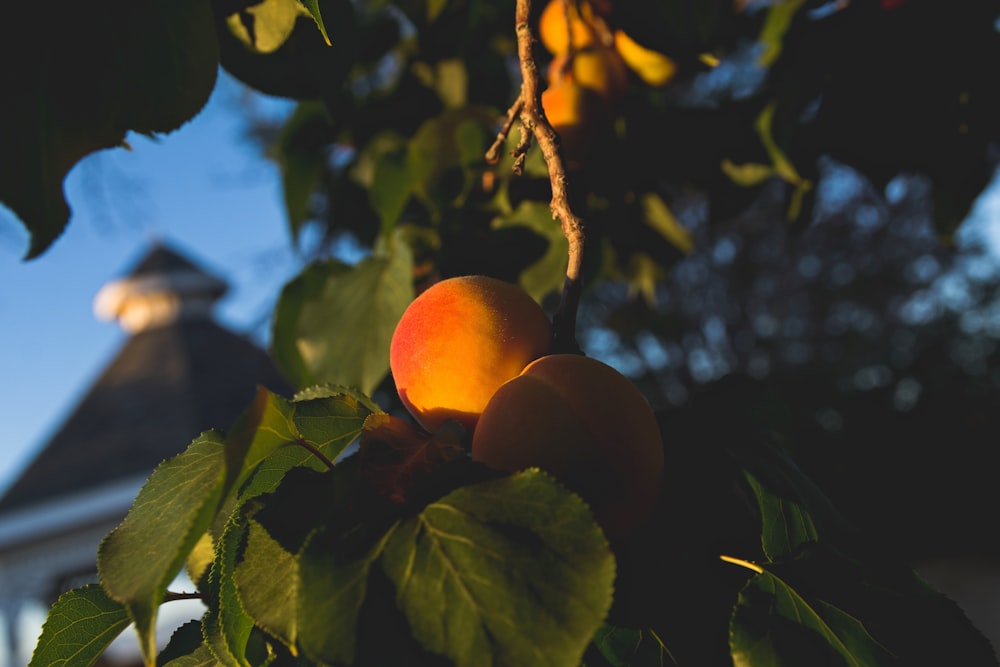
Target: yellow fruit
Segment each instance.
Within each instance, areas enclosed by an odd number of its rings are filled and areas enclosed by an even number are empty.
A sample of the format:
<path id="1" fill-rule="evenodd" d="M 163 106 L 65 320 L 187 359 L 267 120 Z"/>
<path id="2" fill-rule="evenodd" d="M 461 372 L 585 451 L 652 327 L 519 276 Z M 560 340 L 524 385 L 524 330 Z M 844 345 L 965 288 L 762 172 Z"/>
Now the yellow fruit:
<path id="1" fill-rule="evenodd" d="M 626 66 L 620 55 L 615 50 L 600 45 L 575 51 L 571 63 L 567 64 L 567 54 L 557 55 L 551 62 L 546 76 L 550 84 L 565 81 L 570 81 L 599 94 L 610 108 L 627 91 L 628 77 Z"/>
<path id="2" fill-rule="evenodd" d="M 500 387 L 487 405 L 480 418 L 472 442 L 472 459 L 507 473 L 535 466 L 549 472 L 588 502 L 596 518 L 611 540 L 622 538 L 637 528 L 651 512 L 660 492 L 664 469 L 664 451 L 658 423 L 647 401 L 634 384 L 614 368 L 583 355 L 557 354 L 543 357 L 529 364 L 520 374 Z"/>
<path id="3" fill-rule="evenodd" d="M 675 75 L 677 71 L 677 66 L 674 60 L 664 54 L 640 45 L 623 31 L 619 29 L 614 32 L 615 47 L 625 64 L 635 72 L 648 85 L 657 87 L 667 84 Z"/>
<path id="4" fill-rule="evenodd" d="M 597 94 L 570 81 L 547 87 L 541 94 L 541 103 L 547 119 L 559 136 L 564 158 L 569 168 L 574 169 L 580 168 L 585 163 L 597 117 L 602 102 Z"/>
<path id="5" fill-rule="evenodd" d="M 582 17 L 575 0 L 549 0 L 539 18 L 539 37 L 544 47 L 552 54 L 566 53 L 570 47 L 570 31 L 573 38 L 573 50 L 589 47 L 598 41 L 591 20 L 592 16 L 589 5 L 585 2 L 580 3 L 583 13 Z M 569 18 L 567 22 L 567 10 Z"/>
<path id="6" fill-rule="evenodd" d="M 550 323 L 543 309 L 517 285 L 486 276 L 463 276 L 443 280 L 430 286 L 411 302 L 396 326 L 390 345 L 390 368 L 400 399 L 419 424 L 434 433 L 449 419 L 457 421 L 471 433 L 482 411 L 496 390 L 509 379 L 516 376 L 529 362 L 547 353 L 551 343 Z"/>

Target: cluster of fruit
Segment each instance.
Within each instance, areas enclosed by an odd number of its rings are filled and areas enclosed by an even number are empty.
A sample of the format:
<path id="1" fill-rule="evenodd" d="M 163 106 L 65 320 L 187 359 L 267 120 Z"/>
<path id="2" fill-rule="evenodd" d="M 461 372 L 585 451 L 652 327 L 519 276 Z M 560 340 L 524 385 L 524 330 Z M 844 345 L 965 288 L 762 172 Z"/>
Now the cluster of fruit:
<path id="1" fill-rule="evenodd" d="M 414 299 L 397 325 L 390 346 L 391 371 L 400 399 L 412 416 L 427 432 L 435 433 L 450 420 L 460 423 L 471 437 L 471 458 L 499 471 L 512 472 L 535 466 L 553 475 L 587 501 L 607 536 L 613 540 L 629 534 L 649 515 L 659 495 L 664 466 L 663 444 L 656 416 L 637 387 L 617 370 L 593 358 L 576 354 L 550 354 L 551 325 L 543 309 L 519 286 L 486 276 L 461 276 L 437 282 Z"/>
<path id="2" fill-rule="evenodd" d="M 648 85 L 658 87 L 667 84 L 676 74 L 676 63 L 668 56 L 640 45 L 621 29 L 611 27 L 608 22 L 609 10 L 604 4 L 585 0 L 549 0 L 539 18 L 538 32 L 541 43 L 553 56 L 547 71 L 548 87 L 541 93 L 541 103 L 549 122 L 560 136 L 565 158 L 570 168 L 579 168 L 585 161 L 592 137 L 614 117 L 616 103 L 627 91 L 630 70 Z"/>

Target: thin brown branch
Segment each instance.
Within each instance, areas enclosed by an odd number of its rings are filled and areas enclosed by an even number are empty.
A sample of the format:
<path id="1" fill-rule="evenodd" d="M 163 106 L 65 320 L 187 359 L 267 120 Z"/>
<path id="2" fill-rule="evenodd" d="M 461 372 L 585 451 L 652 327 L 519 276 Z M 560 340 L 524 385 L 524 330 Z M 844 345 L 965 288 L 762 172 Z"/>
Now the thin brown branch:
<path id="1" fill-rule="evenodd" d="M 540 147 L 549 172 L 552 194 L 550 206 L 553 216 L 559 220 L 568 243 L 568 257 L 566 275 L 561 301 L 553 317 L 553 348 L 555 352 L 580 352 L 575 333 L 578 304 L 582 289 L 582 264 L 585 241 L 584 223 L 571 209 L 568 198 L 569 178 L 559 146 L 558 136 L 546 117 L 541 105 L 541 78 L 533 53 L 534 40 L 529 23 L 531 0 L 517 0 L 515 26 L 522 79 L 520 120 L 523 136 L 532 135 Z M 530 139 L 524 138 L 519 146 L 526 146 Z"/>
<path id="2" fill-rule="evenodd" d="M 513 105 L 508 109 L 505 121 L 498 133 L 493 143 L 488 150 L 485 156 L 486 161 L 490 164 L 495 164 L 499 161 L 501 148 L 506 141 L 510 131 L 520 114 L 523 106 L 523 97 L 519 94 Z"/>

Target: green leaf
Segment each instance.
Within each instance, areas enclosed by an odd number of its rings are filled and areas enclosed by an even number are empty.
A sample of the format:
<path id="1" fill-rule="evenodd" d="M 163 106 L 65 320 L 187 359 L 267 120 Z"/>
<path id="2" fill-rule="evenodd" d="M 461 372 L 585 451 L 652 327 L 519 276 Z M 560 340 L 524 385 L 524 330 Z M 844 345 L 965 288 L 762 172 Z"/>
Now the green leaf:
<path id="1" fill-rule="evenodd" d="M 218 66 L 218 51 L 211 4 L 200 0 L 112 0 L 101 3 L 62 3 L 41 21 L 30 3 L 15 3 L 7 7 L 3 23 L 16 32 L 0 37 L 0 57 L 5 64 L 0 86 L 6 93 L 0 111 L 0 200 L 20 218 L 32 237 L 26 259 L 41 255 L 63 231 L 71 214 L 63 193 L 63 179 L 78 161 L 97 150 L 124 145 L 127 132 L 157 133 L 174 131 L 203 108 L 214 88 Z"/>
<path id="2" fill-rule="evenodd" d="M 85 667 L 94 664 L 108 646 L 132 621 L 123 605 L 109 598 L 100 586 L 92 584 L 70 591 L 60 596 L 50 610 L 28 667 Z"/>
<path id="3" fill-rule="evenodd" d="M 235 569 L 234 576 L 237 591 L 244 608 L 257 625 L 290 647 L 295 647 L 298 635 L 296 608 L 299 589 L 298 564 L 294 553 L 289 552 L 258 523 L 250 520 L 243 560 Z"/>
<path id="4" fill-rule="evenodd" d="M 253 628 L 253 621 L 243 607 L 238 595 L 233 574 L 236 566 L 237 557 L 249 524 L 238 511 L 231 516 L 219 541 L 217 558 L 213 564 L 212 579 L 217 589 L 216 597 L 209 600 L 209 609 L 203 620 L 203 635 L 212 652 L 222 664 L 246 667 L 250 664 L 246 656 L 246 646 Z"/>
<path id="5" fill-rule="evenodd" d="M 352 585 L 362 586 L 356 600 L 345 594 L 341 580 L 345 571 L 367 570 L 369 558 L 356 559 L 383 537 L 385 521 L 363 523 L 358 512 L 371 511 L 375 503 L 358 501 L 359 460 L 356 456 L 343 460 L 333 469 L 321 473 L 302 468 L 290 472 L 274 492 L 257 499 L 243 559 L 237 569 L 239 590 L 245 607 L 256 622 L 294 649 L 296 641 L 307 655 L 332 651 L 349 663 L 353 658 L 357 609 L 364 598 L 364 576 L 359 580 L 351 574 Z"/>
<path id="6" fill-rule="evenodd" d="M 761 519 L 761 545 L 766 556 L 773 561 L 789 557 L 806 545 L 823 539 L 832 544 L 846 545 L 855 539 L 853 530 L 847 521 L 822 492 L 797 466 L 786 452 L 776 447 L 768 447 L 763 454 L 754 455 L 744 452 L 735 454 L 743 467 L 743 473 L 757 502 Z"/>
<path id="7" fill-rule="evenodd" d="M 203 644 L 202 629 L 202 624 L 200 620 L 194 619 L 183 624 L 173 632 L 167 644 L 157 657 L 157 665 L 168 664 L 173 659 L 194 653 Z"/>
<path id="8" fill-rule="evenodd" d="M 460 667 L 483 665 L 579 665 L 584 650 L 610 609 L 615 571 L 615 560 L 606 540 L 583 501 L 540 471 L 530 470 L 512 476 L 462 487 L 426 507 L 419 515 L 405 521 L 388 537 L 381 560 L 384 570 L 397 589 L 397 602 L 418 641 L 429 651 L 449 657 Z"/>
<path id="9" fill-rule="evenodd" d="M 386 538 L 393 533 L 390 528 L 380 540 L 376 540 L 360 553 L 355 553 L 353 549 L 345 549 L 341 532 L 327 529 L 319 531 L 305 546 L 298 559 L 301 586 L 297 614 L 299 618 L 299 640 L 303 653 L 321 663 L 354 663 L 358 647 L 360 613 L 368 591 L 368 581 L 372 566 L 382 549 Z"/>
<path id="10" fill-rule="evenodd" d="M 141 650 L 147 663 L 151 663 L 156 656 L 155 625 L 159 605 L 163 601 L 167 586 L 180 570 L 188 556 L 215 516 L 222 494 L 225 461 L 222 436 L 215 432 L 206 432 L 192 442 L 184 452 L 160 464 L 143 486 L 122 523 L 104 538 L 99 548 L 97 565 L 101 583 L 111 598 L 125 605 L 136 626 Z"/>
<path id="11" fill-rule="evenodd" d="M 301 0 L 302 3 L 307 10 L 309 15 L 312 17 L 323 38 L 327 45 L 331 45 L 331 41 L 324 23 L 319 3 L 319 0 Z"/>
<path id="12" fill-rule="evenodd" d="M 208 646 L 203 644 L 187 655 L 177 657 L 164 664 L 163 667 L 217 667 L 221 664 L 215 658 Z"/>
<path id="13" fill-rule="evenodd" d="M 690 231 L 679 222 L 670 209 L 660 196 L 653 193 L 647 193 L 641 197 L 641 204 L 645 221 L 668 241 L 685 254 L 690 254 L 693 249 L 693 242 Z"/>
<path id="14" fill-rule="evenodd" d="M 226 17 L 226 23 L 234 35 L 249 48 L 259 53 L 270 53 L 282 46 L 291 34 L 299 17 L 311 15 L 308 9 L 298 0 L 263 0 L 244 7 L 239 11 Z"/>
<path id="15" fill-rule="evenodd" d="M 785 1 L 772 4 L 767 10 L 767 14 L 758 39 L 764 45 L 764 49 L 758 58 L 758 62 L 761 67 L 770 67 L 776 62 L 782 52 L 784 39 L 795 15 L 804 3 L 804 0 L 785 0 Z"/>
<path id="16" fill-rule="evenodd" d="M 303 444 L 311 446 L 330 462 L 337 459 L 360 434 L 366 417 L 372 413 L 366 396 L 363 404 L 359 393 L 352 390 L 337 392 L 328 387 L 322 391 L 309 392 L 323 397 L 290 401 L 261 388 L 252 404 L 239 418 L 227 437 L 227 490 L 239 487 L 239 505 L 260 494 L 273 491 L 288 471 L 297 466 L 307 466 L 317 470 L 325 470 L 328 464 Z"/>
<path id="17" fill-rule="evenodd" d="M 303 387 L 319 384 L 312 371 L 298 349 L 299 323 L 306 311 L 320 307 L 327 284 L 352 270 L 349 265 L 337 261 L 313 262 L 283 288 L 276 306 L 272 328 L 271 356 L 282 371 L 296 386 Z"/>
<path id="18" fill-rule="evenodd" d="M 358 404 L 371 413 L 384 413 L 383 409 L 368 396 L 354 388 L 341 385 L 327 383 L 310 386 L 297 392 L 293 397 L 293 401 L 297 402 L 321 398 L 328 398 L 338 396 L 354 399 Z"/>
<path id="19" fill-rule="evenodd" d="M 284 198 L 287 217 L 293 241 L 298 241 L 300 231 L 313 214 L 310 203 L 314 194 L 322 188 L 324 177 L 328 171 L 326 152 L 326 142 L 322 140 L 330 130 L 330 120 L 324 106 L 318 102 L 304 101 L 297 105 L 296 109 L 283 126 L 274 157 L 281 167 Z"/>
<path id="20" fill-rule="evenodd" d="M 998 662 L 992 646 L 954 602 L 926 585 L 907 565 L 870 553 L 863 560 L 846 557 L 841 551 L 820 545 L 811 545 L 792 560 L 752 567 L 758 574 L 747 583 L 739 597 L 730 625 L 731 651 L 737 666 L 825 664 L 866 665 L 961 665 L 965 667 L 997 667 Z"/>
<path id="21" fill-rule="evenodd" d="M 314 9 L 311 0 L 304 3 L 315 21 L 309 21 L 301 18 L 294 23 L 291 32 L 276 50 L 264 53 L 251 49 L 221 21 L 218 33 L 220 60 L 223 67 L 242 82 L 265 94 L 300 100 L 332 100 L 342 94 L 344 81 L 350 69 L 358 60 L 358 42 L 361 29 L 355 19 L 353 3 L 349 0 L 319 0 L 316 7 L 321 7 L 325 23 L 337 28 L 332 43 L 317 27 L 315 20 L 319 15 Z"/>
<path id="22" fill-rule="evenodd" d="M 518 282 L 536 301 L 540 302 L 552 292 L 561 290 L 565 279 L 568 244 L 559 222 L 553 218 L 550 207 L 544 203 L 525 199 L 510 215 L 497 217 L 491 222 L 493 229 L 504 229 L 516 227 L 524 227 L 541 236 L 549 243 L 544 255 L 521 273 Z"/>
<path id="23" fill-rule="evenodd" d="M 370 203 L 379 216 L 383 233 L 388 232 L 399 220 L 409 200 L 412 191 L 413 181 L 407 151 L 397 151 L 380 155 L 375 164 L 372 184 L 369 193 Z"/>
<path id="24" fill-rule="evenodd" d="M 895 657 L 867 631 L 862 620 L 822 599 L 809 599 L 774 575 L 765 572 L 752 578 L 740 593 L 731 624 L 730 643 L 735 667 L 782 666 L 832 664 L 841 664 L 856 667 L 876 667 L 887 664 L 895 664 Z"/>
<path id="25" fill-rule="evenodd" d="M 413 192 L 435 217 L 439 217 L 446 208 L 459 204 L 474 184 L 487 149 L 495 135 L 495 119 L 494 112 L 484 107 L 464 106 L 457 109 L 451 109 L 424 122 L 413 136 L 408 145 L 408 162 Z"/>
<path id="26" fill-rule="evenodd" d="M 258 392 L 250 406 L 240 415 L 226 436 L 225 456 L 226 460 L 226 494 L 239 485 L 254 472 L 258 465 L 281 447 L 297 441 L 299 436 L 292 420 L 292 407 L 287 400 L 259 386 Z"/>
<path id="27" fill-rule="evenodd" d="M 595 633 L 593 642 L 604 659 L 613 667 L 661 667 L 678 664 L 662 641 L 652 629 L 645 629 L 618 627 L 606 624 Z"/>
<path id="28" fill-rule="evenodd" d="M 388 350 L 392 334 L 400 317 L 413 298 L 412 275 L 412 258 L 404 243 L 397 241 L 388 249 L 349 268 L 336 264 L 320 264 L 311 266 L 283 289 L 276 314 L 273 344 L 276 362 L 300 387 L 327 382 L 352 386 L 369 395 L 389 372 Z"/>
<path id="29" fill-rule="evenodd" d="M 774 167 L 770 165 L 755 163 L 746 163 L 738 165 L 727 158 L 721 162 L 721 169 L 732 181 L 738 185 L 745 187 L 750 187 L 758 185 L 762 183 L 776 174 Z"/>

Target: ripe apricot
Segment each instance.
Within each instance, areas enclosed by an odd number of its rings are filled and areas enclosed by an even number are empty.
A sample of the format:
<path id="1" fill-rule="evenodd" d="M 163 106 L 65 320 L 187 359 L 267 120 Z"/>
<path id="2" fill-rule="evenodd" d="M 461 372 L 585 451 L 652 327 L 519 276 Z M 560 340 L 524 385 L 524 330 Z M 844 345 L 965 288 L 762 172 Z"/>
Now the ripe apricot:
<path id="1" fill-rule="evenodd" d="M 597 42 L 597 36 L 591 21 L 590 4 L 582 3 L 583 17 L 574 0 L 549 0 L 539 18 L 539 38 L 545 48 L 553 55 L 568 52 L 570 45 L 570 32 L 573 38 L 572 49 L 580 49 L 590 46 Z"/>
<path id="2" fill-rule="evenodd" d="M 626 65 L 617 51 L 600 45 L 590 48 L 574 51 L 572 61 L 567 63 L 568 54 L 559 54 L 551 61 L 547 74 L 548 82 L 552 85 L 568 81 L 598 93 L 603 98 L 610 109 L 614 104 L 627 91 L 628 77 Z"/>
<path id="3" fill-rule="evenodd" d="M 631 69 L 648 85 L 656 87 L 662 86 L 669 82 L 676 74 L 677 68 L 675 61 L 668 56 L 657 51 L 647 48 L 636 42 L 622 30 L 618 29 L 614 34 L 615 48 L 627 66 Z"/>
<path id="4" fill-rule="evenodd" d="M 559 135 L 564 157 L 571 169 L 579 168 L 585 163 L 601 102 L 597 94 L 570 81 L 550 86 L 541 93 L 541 104 L 549 123 Z"/>
<path id="5" fill-rule="evenodd" d="M 611 540 L 623 537 L 639 526 L 652 510 L 660 491 L 664 466 L 664 451 L 658 423 L 646 399 L 633 383 L 615 369 L 593 358 L 571 354 L 552 354 L 536 360 L 498 389 L 481 415 L 472 441 L 471 458 L 498 470 L 512 472 L 535 466 L 549 472 L 589 503 L 596 519 Z"/>
<path id="6" fill-rule="evenodd" d="M 519 373 L 526 364 L 548 352 L 551 342 L 551 325 L 541 306 L 517 285 L 487 276 L 461 276 L 442 280 L 430 286 L 412 301 L 397 324 L 390 345 L 390 369 L 401 401 L 419 424 L 434 433 L 449 419 L 457 421 L 471 433 L 480 414 L 496 390 L 505 382 Z"/>

